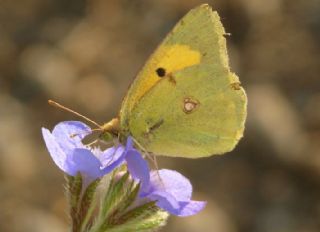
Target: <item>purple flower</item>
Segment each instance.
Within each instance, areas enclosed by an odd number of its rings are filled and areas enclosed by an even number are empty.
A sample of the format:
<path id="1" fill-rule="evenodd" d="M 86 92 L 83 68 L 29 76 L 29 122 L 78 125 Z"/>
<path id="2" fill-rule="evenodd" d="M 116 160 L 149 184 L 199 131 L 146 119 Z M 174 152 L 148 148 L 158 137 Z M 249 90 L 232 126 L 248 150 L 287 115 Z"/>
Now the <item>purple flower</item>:
<path id="1" fill-rule="evenodd" d="M 195 201 L 191 200 L 192 192 L 192 186 L 189 180 L 185 177 L 176 171 L 165 169 L 150 171 L 150 182 L 148 188 L 141 188 L 140 197 L 145 197 L 153 201 L 156 201 L 157 206 L 162 209 L 174 215 L 182 217 L 190 216 L 199 213 L 205 206 L 207 202 L 199 201 Z"/>
<path id="2" fill-rule="evenodd" d="M 99 148 L 91 148 L 82 144 L 82 139 L 86 136 L 91 133 L 91 128 L 81 122 L 75 121 L 65 121 L 67 122 L 62 122 L 56 125 L 51 133 L 46 128 L 42 128 L 42 134 L 48 150 L 55 164 L 63 171 L 69 175 L 74 176 L 80 172 L 86 183 L 88 183 L 110 172 L 115 168 L 122 164 L 126 155 L 124 147 L 120 145 L 116 147 L 112 147 L 102 152 Z"/>
<path id="3" fill-rule="evenodd" d="M 205 206 L 207 202 L 199 201 L 191 201 L 192 191 L 192 186 L 187 178 L 175 171 L 164 169 L 150 172 L 147 162 L 143 158 L 138 150 L 133 147 L 133 139 L 129 136 L 125 147 L 122 145 L 115 146 L 102 151 L 98 148 L 92 148 L 83 144 L 82 139 L 91 133 L 91 128 L 82 122 L 74 121 L 66 121 L 56 125 L 51 133 L 48 129 L 42 128 L 42 133 L 48 150 L 55 164 L 63 171 L 69 175 L 74 176 L 80 172 L 86 184 L 111 172 L 125 161 L 127 165 L 127 168 L 133 179 L 140 182 L 140 187 L 139 198 L 156 201 L 156 205 L 160 208 L 170 213 L 181 217 L 194 215 L 201 211 Z"/>
<path id="4" fill-rule="evenodd" d="M 156 201 L 156 205 L 160 208 L 172 214 L 183 217 L 196 214 L 202 210 L 205 206 L 207 202 L 199 201 L 191 201 L 192 191 L 192 185 L 188 179 L 176 171 L 164 169 L 152 171 L 150 172 L 146 161 L 142 157 L 140 153 L 132 147 L 132 140 L 129 136 L 127 143 L 127 151 L 126 160 L 129 172 L 134 179 L 140 181 L 140 189 L 139 198 L 146 198 L 152 201 Z"/>

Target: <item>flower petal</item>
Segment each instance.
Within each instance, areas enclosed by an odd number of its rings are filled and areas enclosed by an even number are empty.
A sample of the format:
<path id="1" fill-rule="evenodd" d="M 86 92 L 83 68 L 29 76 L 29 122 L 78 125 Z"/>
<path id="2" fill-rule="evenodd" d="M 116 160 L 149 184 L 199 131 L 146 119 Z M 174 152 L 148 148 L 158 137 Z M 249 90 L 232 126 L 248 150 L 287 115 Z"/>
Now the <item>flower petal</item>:
<path id="1" fill-rule="evenodd" d="M 72 153 L 67 157 L 67 163 L 69 170 L 70 170 L 68 174 L 73 176 L 80 172 L 84 177 L 88 179 L 93 180 L 102 176 L 103 174 L 101 170 L 100 169 L 101 163 L 93 154 L 90 150 L 78 148 L 79 149 L 74 149 Z"/>
<path id="2" fill-rule="evenodd" d="M 102 165 L 100 168 L 104 174 L 106 174 L 112 171 L 117 167 L 123 163 L 125 158 L 125 151 L 123 146 L 119 146 L 116 148 L 117 147 L 112 147 L 104 151 L 99 157 L 99 159 Z"/>
<path id="3" fill-rule="evenodd" d="M 66 164 L 67 157 L 66 153 L 62 150 L 59 144 L 57 143 L 55 138 L 48 129 L 44 128 L 42 128 L 42 134 L 46 145 L 50 155 L 53 160 L 58 167 L 63 171 L 67 173 L 69 172 L 68 167 Z"/>
<path id="4" fill-rule="evenodd" d="M 63 150 L 67 153 L 72 151 L 72 149 L 77 148 L 85 148 L 85 147 L 82 143 L 82 139 L 86 136 L 91 133 L 91 128 L 89 127 L 85 124 L 81 122 L 77 121 L 64 121 L 66 122 L 61 122 L 55 126 L 52 132 L 52 134 L 55 138 L 57 142 Z"/>
<path id="5" fill-rule="evenodd" d="M 190 201 L 186 202 L 179 202 L 180 207 L 177 213 L 171 213 L 177 216 L 184 217 L 190 216 L 194 215 L 198 213 L 202 210 L 203 210 L 206 205 L 206 202 L 202 201 Z"/>
<path id="6" fill-rule="evenodd" d="M 166 169 L 162 169 L 160 170 L 151 172 L 151 184 L 154 192 L 155 191 L 161 190 L 167 192 L 174 196 L 178 201 L 188 201 L 191 199 L 192 193 L 192 186 L 189 180 L 181 174 L 178 172 L 171 170 Z"/>
<path id="7" fill-rule="evenodd" d="M 206 202 L 198 201 L 191 201 L 192 190 L 192 186 L 187 178 L 177 172 L 172 170 L 162 169 L 163 170 L 153 171 L 151 173 L 149 189 L 141 193 L 139 197 L 146 197 L 152 200 L 157 201 L 157 206 L 165 210 L 174 215 L 182 217 L 194 215 L 200 211 L 206 206 Z"/>
<path id="8" fill-rule="evenodd" d="M 173 214 L 175 214 L 179 213 L 180 206 L 178 201 L 170 194 L 166 192 L 162 191 L 156 191 L 151 193 L 147 198 L 153 201 L 156 201 L 156 205 L 160 208 L 165 210 Z"/>
<path id="9" fill-rule="evenodd" d="M 133 140 L 131 136 L 128 136 L 126 143 L 126 150 L 128 151 L 132 149 L 134 149 L 133 146 Z"/>
<path id="10" fill-rule="evenodd" d="M 137 150 L 133 149 L 132 149 L 128 151 L 125 158 L 127 163 L 127 167 L 133 179 L 138 180 L 139 180 L 141 184 L 140 188 L 142 191 L 149 187 L 150 177 L 149 168 L 147 162 L 143 159 L 141 155 Z"/>

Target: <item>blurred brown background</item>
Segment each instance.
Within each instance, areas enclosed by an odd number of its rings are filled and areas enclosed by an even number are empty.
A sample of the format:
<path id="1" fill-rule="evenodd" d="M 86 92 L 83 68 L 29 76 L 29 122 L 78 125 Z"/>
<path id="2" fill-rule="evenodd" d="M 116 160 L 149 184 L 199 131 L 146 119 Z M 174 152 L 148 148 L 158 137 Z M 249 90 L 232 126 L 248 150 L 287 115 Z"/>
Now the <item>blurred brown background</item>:
<path id="1" fill-rule="evenodd" d="M 55 167 L 46 150 L 40 132 L 41 125 L 51 129 L 58 121 L 79 119 L 47 105 L 47 99 L 54 99 L 100 122 L 105 122 L 117 114 L 122 99 L 130 83 L 149 55 L 172 27 L 187 11 L 205 1 L 195 0 L 86 0 L 15 0 L 0 0 L 0 232 L 54 232 L 67 231 L 66 205 L 63 193 L 63 174 Z M 218 10 L 227 32 L 233 34 L 227 38 L 232 69 L 238 73 L 249 98 L 248 120 L 244 138 L 233 152 L 222 156 L 196 160 L 164 158 L 160 160 L 160 166 L 178 170 L 191 179 L 195 189 L 194 198 L 208 200 L 208 205 L 202 213 L 190 218 L 171 217 L 168 224 L 162 231 L 183 232 L 203 231 L 226 232 L 320 232 L 320 226 L 320 11 L 320 0 L 216 0 L 207 2 Z"/>

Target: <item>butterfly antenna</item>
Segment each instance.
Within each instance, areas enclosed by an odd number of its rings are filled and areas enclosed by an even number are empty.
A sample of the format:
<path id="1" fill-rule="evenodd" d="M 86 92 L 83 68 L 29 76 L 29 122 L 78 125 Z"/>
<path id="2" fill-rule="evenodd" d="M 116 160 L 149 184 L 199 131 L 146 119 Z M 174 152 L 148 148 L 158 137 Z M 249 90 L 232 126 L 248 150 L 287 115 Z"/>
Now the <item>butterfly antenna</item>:
<path id="1" fill-rule="evenodd" d="M 87 121 L 88 122 L 89 122 L 96 126 L 101 130 L 102 128 L 102 126 L 97 123 L 96 122 L 81 114 L 73 110 L 58 103 L 52 100 L 48 100 L 48 103 L 53 106 L 61 109 L 76 115 L 81 118 Z"/>

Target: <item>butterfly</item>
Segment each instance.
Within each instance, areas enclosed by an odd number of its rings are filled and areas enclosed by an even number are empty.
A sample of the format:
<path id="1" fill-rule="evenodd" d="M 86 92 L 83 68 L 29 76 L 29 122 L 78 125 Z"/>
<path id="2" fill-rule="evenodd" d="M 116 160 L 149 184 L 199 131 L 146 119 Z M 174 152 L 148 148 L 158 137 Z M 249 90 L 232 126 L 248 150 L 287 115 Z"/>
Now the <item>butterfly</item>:
<path id="1" fill-rule="evenodd" d="M 236 74 L 230 71 L 225 38 L 226 34 L 217 12 L 212 10 L 210 6 L 206 4 L 197 7 L 188 12 L 176 25 L 150 57 L 131 85 L 122 103 L 119 115 L 103 126 L 104 133 L 126 139 L 129 135 L 148 152 L 157 155 L 192 158 L 206 157 L 216 154 L 222 154 L 232 150 L 243 135 L 247 109 L 247 97 Z"/>

